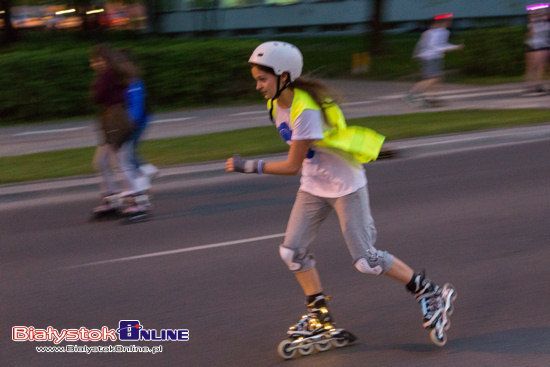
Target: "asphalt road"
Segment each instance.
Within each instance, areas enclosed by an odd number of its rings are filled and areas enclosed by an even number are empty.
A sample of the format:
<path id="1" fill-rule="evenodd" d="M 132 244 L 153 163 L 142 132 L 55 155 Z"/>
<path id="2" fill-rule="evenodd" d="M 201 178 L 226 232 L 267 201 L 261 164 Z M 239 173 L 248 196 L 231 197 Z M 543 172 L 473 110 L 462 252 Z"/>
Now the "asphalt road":
<path id="1" fill-rule="evenodd" d="M 354 271 L 333 215 L 324 224 L 314 248 L 327 294 L 334 296 L 330 306 L 338 325 L 354 332 L 360 338 L 355 345 L 284 362 L 276 354 L 276 345 L 283 339 L 287 327 L 301 315 L 305 306 L 300 290 L 278 256 L 278 248 L 298 184 L 296 177 L 262 177 L 235 174 L 217 175 L 186 181 L 168 181 L 157 186 L 155 197 L 155 217 L 149 222 L 124 226 L 118 222 L 88 223 L 88 211 L 95 203 L 95 193 L 87 190 L 0 207 L 0 326 L 0 358 L 2 366 L 311 366 L 451 366 L 545 367 L 550 364 L 550 266 L 550 184 L 550 140 L 429 156 L 381 161 L 367 167 L 372 208 L 379 233 L 378 248 L 387 249 L 416 268 L 426 268 L 429 276 L 439 282 L 452 281 L 459 294 L 446 348 L 431 345 L 426 331 L 421 328 L 419 307 L 402 286 L 388 279 L 364 275 Z M 115 328 L 120 320 L 140 320 L 146 329 L 189 328 L 189 342 L 134 342 L 141 346 L 163 345 L 163 352 L 154 355 L 139 353 L 37 353 L 34 347 L 54 344 L 10 341 L 12 326 L 71 328 Z M 114 343 L 71 342 L 78 345 L 106 345 Z M 241 241 L 266 235 L 272 238 Z"/>

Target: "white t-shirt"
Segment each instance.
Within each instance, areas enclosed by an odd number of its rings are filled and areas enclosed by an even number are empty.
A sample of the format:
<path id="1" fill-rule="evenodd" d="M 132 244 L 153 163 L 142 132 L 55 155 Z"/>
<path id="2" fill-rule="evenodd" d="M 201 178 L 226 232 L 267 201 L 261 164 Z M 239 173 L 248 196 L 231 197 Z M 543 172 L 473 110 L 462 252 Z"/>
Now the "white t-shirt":
<path id="1" fill-rule="evenodd" d="M 365 186 L 367 182 L 363 166 L 358 163 L 351 163 L 334 152 L 320 148 L 312 147 L 303 163 L 300 190 L 304 191 L 319 197 L 335 198 L 350 194 Z M 304 110 L 301 115 L 297 117 L 292 130 L 290 132 L 290 110 L 278 107 L 275 122 L 281 136 L 290 144 L 290 140 L 319 140 L 323 138 L 323 129 L 327 128 L 323 121 L 322 110 Z"/>
<path id="2" fill-rule="evenodd" d="M 450 33 L 446 28 L 441 28 L 431 28 L 423 33 L 415 48 L 413 56 L 421 59 L 428 60 L 443 58 L 445 52 L 457 49 L 459 46 L 451 44 L 448 41 Z"/>
<path id="3" fill-rule="evenodd" d="M 526 43 L 530 47 L 536 50 L 540 49 L 544 49 L 550 47 L 550 21 L 537 21 L 529 23 L 529 27 L 531 31 L 530 36 Z"/>

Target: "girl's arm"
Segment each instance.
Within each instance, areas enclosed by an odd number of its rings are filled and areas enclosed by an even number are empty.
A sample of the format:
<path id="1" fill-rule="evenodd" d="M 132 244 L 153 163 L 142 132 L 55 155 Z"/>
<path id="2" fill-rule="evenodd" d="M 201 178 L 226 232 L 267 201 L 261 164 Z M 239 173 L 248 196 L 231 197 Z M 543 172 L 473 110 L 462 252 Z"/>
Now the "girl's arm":
<path id="1" fill-rule="evenodd" d="M 304 160 L 310 147 L 314 140 L 292 140 L 286 161 L 265 162 L 263 169 L 263 172 L 268 174 L 285 175 L 297 175 L 300 171 Z"/>
<path id="2" fill-rule="evenodd" d="M 295 140 L 291 142 L 290 149 L 287 156 L 287 159 L 283 161 L 265 162 L 262 160 L 247 160 L 243 159 L 239 156 L 235 156 L 227 160 L 225 166 L 225 171 L 230 172 L 255 173 L 263 173 L 279 175 L 295 175 L 299 173 L 302 166 L 302 163 L 306 156 L 309 148 L 314 141 L 315 140 Z"/>

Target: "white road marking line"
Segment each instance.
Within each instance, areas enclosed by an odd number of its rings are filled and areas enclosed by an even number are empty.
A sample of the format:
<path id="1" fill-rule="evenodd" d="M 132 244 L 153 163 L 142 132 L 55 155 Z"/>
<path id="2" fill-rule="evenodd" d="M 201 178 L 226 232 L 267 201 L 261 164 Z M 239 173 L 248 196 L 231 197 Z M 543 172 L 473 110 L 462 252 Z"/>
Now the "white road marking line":
<path id="1" fill-rule="evenodd" d="M 284 233 L 275 234 L 238 240 L 203 245 L 183 248 L 172 250 L 151 253 L 126 257 L 106 260 L 88 263 L 67 267 L 69 269 L 85 267 L 129 261 L 137 260 L 154 257 L 164 256 L 188 252 L 204 250 L 214 248 L 223 247 L 266 240 L 276 238 L 284 237 Z"/>
<path id="2" fill-rule="evenodd" d="M 342 103 L 341 105 L 344 106 L 350 106 L 361 105 L 374 103 L 377 101 L 375 100 L 365 100 L 365 101 L 347 102 Z"/>
<path id="3" fill-rule="evenodd" d="M 502 89 L 498 90 L 496 89 L 484 91 L 480 91 L 479 89 L 463 89 L 461 90 L 454 90 L 431 93 L 428 97 L 440 97 L 440 99 L 457 99 L 473 97 L 480 96 L 497 95 L 504 94 L 514 94 L 519 93 L 523 91 L 522 89 Z M 383 96 L 375 98 L 378 100 L 385 100 L 400 99 L 406 96 L 408 93 L 403 93 L 401 94 L 396 94 Z"/>
<path id="4" fill-rule="evenodd" d="M 71 128 L 52 129 L 46 130 L 40 130 L 18 133 L 11 135 L 14 136 L 24 136 L 35 135 L 55 133 L 61 133 L 65 132 L 82 130 L 88 127 L 73 127 Z M 186 117 L 167 119 L 161 119 L 152 121 L 151 124 L 157 124 L 171 122 L 183 121 L 195 118 L 194 116 L 190 117 Z"/>
<path id="5" fill-rule="evenodd" d="M 42 134 L 55 133 L 71 131 L 75 131 L 84 129 L 87 127 L 75 127 L 71 128 L 54 129 L 46 130 L 41 130 L 26 132 L 21 133 L 13 134 L 13 136 L 20 136 L 37 135 Z"/>
<path id="6" fill-rule="evenodd" d="M 250 112 L 244 112 L 231 114 L 228 116 L 241 116 L 252 115 L 265 114 L 268 112 L 266 111 L 252 111 Z"/>
<path id="7" fill-rule="evenodd" d="M 406 93 L 402 93 L 400 94 L 387 95 L 385 96 L 376 97 L 377 100 L 385 100 L 400 99 L 407 95 Z"/>
<path id="8" fill-rule="evenodd" d="M 516 94 L 522 91 L 521 89 L 513 89 L 515 90 L 497 91 L 483 92 L 473 93 L 463 94 L 444 96 L 438 97 L 436 94 L 436 99 L 447 100 L 462 99 L 482 96 L 499 95 Z"/>
<path id="9" fill-rule="evenodd" d="M 183 121 L 195 118 L 195 116 L 191 116 L 192 117 L 169 118 L 171 119 L 162 119 L 151 121 L 151 124 L 157 124 L 171 122 Z"/>
<path id="10" fill-rule="evenodd" d="M 436 92 L 433 93 L 434 97 L 436 94 L 437 96 L 453 94 L 458 94 L 475 92 L 479 91 L 479 88 L 472 88 L 470 89 L 461 89 L 444 91 Z M 384 96 L 378 97 L 378 99 L 383 100 L 398 99 L 402 98 L 408 94 L 409 93 L 398 93 L 400 94 L 395 94 Z M 491 91 L 495 92 L 498 90 L 493 90 Z"/>

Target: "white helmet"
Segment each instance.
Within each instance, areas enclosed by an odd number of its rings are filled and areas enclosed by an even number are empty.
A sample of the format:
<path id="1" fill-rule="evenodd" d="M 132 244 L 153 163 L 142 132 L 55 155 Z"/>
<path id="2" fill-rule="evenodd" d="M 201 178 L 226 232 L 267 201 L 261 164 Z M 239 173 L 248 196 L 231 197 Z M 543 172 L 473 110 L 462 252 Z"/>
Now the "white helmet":
<path id="1" fill-rule="evenodd" d="M 249 59 L 248 63 L 256 64 L 272 68 L 276 75 L 281 75 L 285 72 L 288 72 L 290 76 L 290 82 L 292 82 L 298 78 L 302 73 L 303 61 L 302 55 L 299 49 L 290 43 L 278 41 L 269 41 L 261 44 L 255 49 Z"/>

